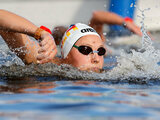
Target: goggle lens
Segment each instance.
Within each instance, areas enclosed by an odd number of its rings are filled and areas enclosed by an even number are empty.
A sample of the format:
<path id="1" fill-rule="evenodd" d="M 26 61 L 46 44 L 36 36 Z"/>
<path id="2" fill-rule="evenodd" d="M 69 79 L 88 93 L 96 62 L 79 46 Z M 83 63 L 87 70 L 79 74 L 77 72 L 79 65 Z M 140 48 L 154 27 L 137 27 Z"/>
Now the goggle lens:
<path id="1" fill-rule="evenodd" d="M 98 52 L 99 57 L 100 56 L 105 55 L 106 51 L 105 48 L 101 47 L 97 49 L 99 50 L 97 50 Z"/>
<path id="2" fill-rule="evenodd" d="M 93 52 L 92 48 L 88 46 L 78 46 L 74 45 L 73 47 L 77 48 L 79 52 L 85 55 L 89 55 L 90 53 L 94 53 Z M 100 48 L 99 47 L 97 51 L 93 51 L 95 52 L 97 52 L 99 56 L 101 56 L 105 55 L 106 51 L 105 48 L 101 47 Z"/>
<path id="3" fill-rule="evenodd" d="M 92 48 L 91 48 L 87 46 L 79 46 L 78 51 L 79 49 L 79 52 L 85 55 L 87 55 L 91 53 L 92 52 Z"/>

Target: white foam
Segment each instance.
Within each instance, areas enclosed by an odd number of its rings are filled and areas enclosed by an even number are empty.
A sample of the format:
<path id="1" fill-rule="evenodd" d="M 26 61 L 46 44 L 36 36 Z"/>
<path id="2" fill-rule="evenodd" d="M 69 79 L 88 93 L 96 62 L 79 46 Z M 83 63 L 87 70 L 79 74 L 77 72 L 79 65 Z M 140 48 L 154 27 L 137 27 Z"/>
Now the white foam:
<path id="1" fill-rule="evenodd" d="M 157 50 L 153 47 L 151 38 L 149 36 L 146 31 L 144 27 L 144 22 L 143 24 L 144 18 L 144 11 L 140 11 L 142 12 L 142 20 L 141 24 L 142 24 L 141 30 L 143 34 L 141 42 L 141 48 L 139 51 L 139 52 L 134 50 L 133 49 L 131 53 L 126 53 L 123 51 L 121 51 L 121 53 L 119 57 L 117 57 L 118 66 L 113 69 L 113 70 L 109 72 L 109 76 L 114 79 L 123 78 L 121 79 L 136 78 L 145 78 L 149 79 L 154 78 L 160 78 L 160 66 L 157 64 L 160 60 L 160 50 Z"/>

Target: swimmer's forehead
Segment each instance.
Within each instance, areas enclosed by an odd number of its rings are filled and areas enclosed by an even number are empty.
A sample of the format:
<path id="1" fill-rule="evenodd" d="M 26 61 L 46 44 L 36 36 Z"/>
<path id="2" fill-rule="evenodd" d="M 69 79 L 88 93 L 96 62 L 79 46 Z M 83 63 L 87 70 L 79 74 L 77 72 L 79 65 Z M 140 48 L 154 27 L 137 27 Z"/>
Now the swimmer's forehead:
<path id="1" fill-rule="evenodd" d="M 78 45 L 83 45 L 96 46 L 103 46 L 103 42 L 102 42 L 101 38 L 95 35 L 88 35 L 81 37 L 76 43 L 76 45 L 80 44 Z"/>

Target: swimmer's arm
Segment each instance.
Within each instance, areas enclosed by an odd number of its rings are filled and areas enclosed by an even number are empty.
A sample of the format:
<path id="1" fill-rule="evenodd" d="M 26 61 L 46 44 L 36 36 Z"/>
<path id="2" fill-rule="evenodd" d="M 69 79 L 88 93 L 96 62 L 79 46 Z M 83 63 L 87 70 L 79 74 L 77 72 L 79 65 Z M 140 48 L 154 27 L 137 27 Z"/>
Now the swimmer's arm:
<path id="1" fill-rule="evenodd" d="M 122 24 L 124 20 L 123 18 L 118 15 L 114 13 L 103 11 L 94 11 L 92 15 L 91 22 L 97 23 L 101 24 L 99 23 L 104 24 L 111 24 L 114 25 L 112 24 L 122 25 Z"/>
<path id="2" fill-rule="evenodd" d="M 0 30 L 0 34 L 7 44 L 11 51 L 12 51 L 19 57 L 20 57 L 25 64 L 37 63 L 37 60 L 39 56 L 38 53 L 38 51 L 42 49 L 44 47 L 40 47 L 39 43 L 36 41 L 31 40 L 27 35 L 19 33 L 9 32 L 5 32 Z M 60 62 L 58 58 L 57 57 L 56 59 L 54 54 L 50 54 L 50 56 L 53 56 L 50 59 L 51 60 L 48 60 L 49 58 L 48 55 L 46 59 L 42 59 L 43 61 L 43 63 L 51 62 L 56 64 L 60 64 Z M 45 58 L 44 54 L 40 54 L 40 56 Z M 56 50 L 55 52 L 57 52 Z"/>
<path id="3" fill-rule="evenodd" d="M 38 27 L 31 22 L 24 18 L 8 11 L 2 10 L 0 10 L 0 30 L 4 32 L 5 33 L 9 32 L 20 33 L 21 33 L 34 37 L 36 31 Z M 56 46 L 53 38 L 48 32 L 44 31 L 42 31 L 40 40 L 41 40 L 40 44 L 39 44 L 40 46 L 38 50 L 38 55 L 36 52 L 36 58 L 38 63 L 44 63 L 48 62 L 53 59 L 57 52 Z M 15 42 L 20 43 L 19 46 L 21 47 L 23 46 L 26 41 L 23 39 L 19 39 L 20 37 L 17 39 L 8 39 L 8 40 L 10 43 Z M 12 46 L 14 49 L 14 44 L 9 45 Z M 30 51 L 32 52 L 33 51 L 29 49 L 29 51 Z M 31 43 L 29 42 L 29 44 L 33 44 Z M 25 59 L 28 57 L 24 57 Z M 3 35 L 4 38 L 4 33 Z M 21 44 L 22 42 L 23 44 Z M 33 54 L 35 54 L 34 52 Z M 16 41 L 13 41 L 14 40 Z"/>
<path id="4" fill-rule="evenodd" d="M 19 33 L 9 32 L 5 32 L 1 30 L 0 29 L 0 34 L 7 44 L 11 51 L 14 51 L 12 52 L 16 53 L 17 56 L 22 59 L 22 60 L 25 64 L 36 63 L 37 63 L 37 59 L 36 58 L 38 53 L 38 49 L 40 48 L 39 44 L 35 41 L 30 40 L 30 39 L 27 35 Z"/>
<path id="5" fill-rule="evenodd" d="M 4 10 L 0 10 L 0 30 L 11 32 L 14 32 L 23 33 L 31 36 L 34 37 L 34 34 L 38 27 L 26 19 L 22 17 L 8 11 Z"/>
<path id="6" fill-rule="evenodd" d="M 95 11 L 94 13 L 93 11 L 92 19 L 91 17 L 90 24 L 92 27 L 97 29 L 99 25 L 100 27 L 100 25 L 103 26 L 104 24 L 108 24 L 112 25 L 114 24 L 118 25 L 122 25 L 124 22 L 124 18 L 123 18 L 120 16 L 116 14 L 111 12 L 101 11 Z M 133 32 L 134 33 L 140 36 L 142 36 L 142 34 L 139 27 L 137 26 L 132 22 L 128 22 L 130 21 L 126 22 L 126 28 Z M 102 28 L 101 31 L 104 29 L 101 27 Z M 98 31 L 100 31 L 99 29 Z"/>

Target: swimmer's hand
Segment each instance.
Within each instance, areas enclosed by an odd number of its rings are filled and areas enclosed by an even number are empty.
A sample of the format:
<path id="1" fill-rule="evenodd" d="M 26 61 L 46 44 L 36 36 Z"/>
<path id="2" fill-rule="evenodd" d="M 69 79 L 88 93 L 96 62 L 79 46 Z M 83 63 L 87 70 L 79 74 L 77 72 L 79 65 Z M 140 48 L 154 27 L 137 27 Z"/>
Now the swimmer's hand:
<path id="1" fill-rule="evenodd" d="M 126 21 L 126 28 L 132 32 L 140 36 L 142 36 L 143 35 L 141 31 L 140 27 L 139 27 L 132 22 L 128 21 L 127 23 Z"/>
<path id="2" fill-rule="evenodd" d="M 143 33 L 141 31 L 140 27 L 139 27 L 132 22 L 126 22 L 126 28 L 132 32 L 142 37 Z M 154 39 L 150 32 L 147 32 L 147 33 L 151 39 L 151 40 L 155 40 Z"/>
<path id="3" fill-rule="evenodd" d="M 40 47 L 38 51 L 37 59 L 37 63 L 43 64 L 44 63 L 50 62 L 55 56 L 57 54 L 57 50 L 56 45 L 54 39 L 51 34 L 45 31 L 44 30 L 41 34 L 41 41 L 39 45 L 40 45 Z"/>

